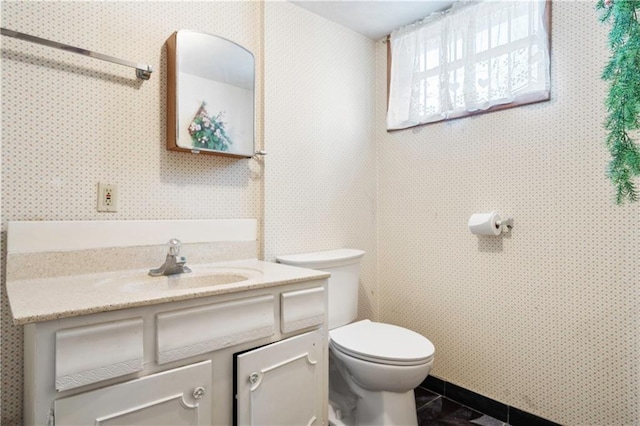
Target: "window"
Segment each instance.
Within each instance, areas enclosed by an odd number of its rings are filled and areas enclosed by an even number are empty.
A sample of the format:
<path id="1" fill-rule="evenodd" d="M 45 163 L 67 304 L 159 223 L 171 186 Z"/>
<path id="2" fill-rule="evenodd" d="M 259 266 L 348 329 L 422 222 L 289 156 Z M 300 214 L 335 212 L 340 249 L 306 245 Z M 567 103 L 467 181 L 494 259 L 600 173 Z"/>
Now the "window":
<path id="1" fill-rule="evenodd" d="M 549 3 L 543 0 L 524 1 L 487 1 L 460 4 L 446 12 L 431 16 L 420 22 L 399 29 L 392 33 L 390 39 L 391 56 L 387 129 L 393 130 L 465 116 L 489 110 L 548 100 L 550 87 L 549 66 Z"/>

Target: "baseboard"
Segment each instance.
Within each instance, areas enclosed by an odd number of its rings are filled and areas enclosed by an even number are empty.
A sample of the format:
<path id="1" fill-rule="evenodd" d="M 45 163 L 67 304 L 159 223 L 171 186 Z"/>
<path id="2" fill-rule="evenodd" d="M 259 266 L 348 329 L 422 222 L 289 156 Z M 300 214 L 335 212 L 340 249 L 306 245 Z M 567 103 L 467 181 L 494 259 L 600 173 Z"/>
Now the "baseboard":
<path id="1" fill-rule="evenodd" d="M 477 411 L 490 416 L 507 423 L 512 426 L 560 426 L 559 424 L 492 399 L 433 376 L 428 376 L 420 386 L 431 391 L 439 394 Z"/>

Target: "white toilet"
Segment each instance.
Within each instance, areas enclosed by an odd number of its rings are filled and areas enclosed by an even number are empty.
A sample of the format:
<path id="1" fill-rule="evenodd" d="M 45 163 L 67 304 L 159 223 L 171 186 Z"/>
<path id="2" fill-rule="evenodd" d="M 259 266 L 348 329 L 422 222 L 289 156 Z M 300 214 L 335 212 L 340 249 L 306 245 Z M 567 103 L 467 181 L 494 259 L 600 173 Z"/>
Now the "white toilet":
<path id="1" fill-rule="evenodd" d="M 416 408 L 413 389 L 425 379 L 432 367 L 435 348 L 427 338 L 413 331 L 397 326 L 365 320 L 352 323 L 357 316 L 358 292 L 360 261 L 365 252 L 353 249 L 341 249 L 328 251 L 275 257 L 280 263 L 330 272 L 328 291 L 328 317 L 330 333 L 329 420 L 332 426 L 417 426 Z"/>

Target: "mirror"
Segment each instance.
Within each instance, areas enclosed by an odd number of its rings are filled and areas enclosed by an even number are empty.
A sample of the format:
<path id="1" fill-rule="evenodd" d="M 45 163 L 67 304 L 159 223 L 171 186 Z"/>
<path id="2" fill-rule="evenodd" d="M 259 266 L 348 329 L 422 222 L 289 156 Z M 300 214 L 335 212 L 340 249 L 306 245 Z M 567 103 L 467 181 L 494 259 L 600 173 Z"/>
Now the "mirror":
<path id="1" fill-rule="evenodd" d="M 255 63 L 253 54 L 238 44 L 217 36 L 189 30 L 181 30 L 174 33 L 166 42 L 168 63 L 167 110 L 167 148 L 173 150 L 240 157 L 252 157 L 254 153 L 254 91 Z"/>

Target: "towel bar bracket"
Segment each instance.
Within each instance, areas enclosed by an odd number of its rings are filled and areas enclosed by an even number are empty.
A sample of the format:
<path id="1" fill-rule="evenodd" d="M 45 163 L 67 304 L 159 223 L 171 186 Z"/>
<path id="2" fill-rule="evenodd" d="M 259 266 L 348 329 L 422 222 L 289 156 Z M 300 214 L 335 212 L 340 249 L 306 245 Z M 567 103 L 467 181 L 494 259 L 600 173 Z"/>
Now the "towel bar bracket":
<path id="1" fill-rule="evenodd" d="M 149 80 L 151 75 L 152 70 L 148 70 L 137 68 L 136 69 L 136 77 L 143 80 Z"/>

